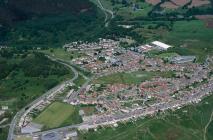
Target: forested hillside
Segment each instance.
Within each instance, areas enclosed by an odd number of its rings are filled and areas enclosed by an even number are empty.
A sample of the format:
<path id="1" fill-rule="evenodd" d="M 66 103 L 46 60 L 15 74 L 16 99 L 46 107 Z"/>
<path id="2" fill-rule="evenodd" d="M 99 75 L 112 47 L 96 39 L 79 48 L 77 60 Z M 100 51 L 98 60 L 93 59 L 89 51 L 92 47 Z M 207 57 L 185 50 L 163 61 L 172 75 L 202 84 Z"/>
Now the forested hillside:
<path id="1" fill-rule="evenodd" d="M 0 11 L 0 21 L 3 23 L 7 24 L 11 24 L 18 21 L 21 21 L 47 15 L 54 14 L 62 14 L 66 12 L 66 13 L 73 14 L 77 14 L 82 10 L 91 10 L 93 9 L 93 5 L 89 2 L 86 0 L 78 0 L 76 1 L 70 0 L 24 0 L 1 0 Z"/>
<path id="2" fill-rule="evenodd" d="M 0 102 L 3 101 L 13 100 L 7 105 L 11 105 L 15 109 L 22 107 L 27 103 L 33 99 L 37 97 L 47 90 L 53 87 L 63 80 L 72 77 L 72 72 L 66 67 L 56 62 L 50 60 L 43 54 L 36 52 L 21 51 L 14 49 L 6 49 L 4 50 L 0 50 Z"/>
<path id="3" fill-rule="evenodd" d="M 102 29 L 103 25 L 103 15 L 99 12 L 97 7 L 87 0 L 36 0 L 2 0 L 0 4 L 0 44 L 11 46 L 20 47 L 57 47 L 62 45 L 67 42 L 75 40 L 92 40 L 97 39 Z"/>
<path id="4" fill-rule="evenodd" d="M 67 79 L 72 78 L 73 74 L 71 70 L 63 65 L 47 58 L 44 54 L 37 52 L 30 51 L 25 49 L 17 49 L 12 47 L 10 48 L 1 48 L 0 51 L 0 106 L 6 105 L 10 109 L 2 116 L 0 116 L 0 120 L 5 117 L 9 119 L 5 123 L 5 124 L 9 123 L 14 115 L 15 115 L 16 111 L 20 109 L 33 100 L 40 96 L 48 90 L 55 86 L 61 82 Z M 6 139 L 7 135 L 8 127 L 4 128 L 0 128 L 0 139 L 2 140 Z"/>

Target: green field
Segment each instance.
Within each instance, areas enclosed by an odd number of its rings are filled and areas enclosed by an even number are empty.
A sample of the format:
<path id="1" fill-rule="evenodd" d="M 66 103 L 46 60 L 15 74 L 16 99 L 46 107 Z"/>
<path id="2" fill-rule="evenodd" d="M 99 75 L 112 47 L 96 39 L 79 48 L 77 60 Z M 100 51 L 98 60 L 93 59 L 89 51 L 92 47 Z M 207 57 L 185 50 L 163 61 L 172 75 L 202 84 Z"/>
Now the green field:
<path id="1" fill-rule="evenodd" d="M 66 60 L 68 61 L 73 59 L 78 58 L 85 55 L 86 54 L 80 53 L 77 51 L 67 52 L 65 49 L 61 48 L 50 48 L 52 49 L 42 50 L 40 51 L 48 55 L 61 59 Z"/>
<path id="2" fill-rule="evenodd" d="M 124 17 L 126 19 L 133 19 L 139 17 L 146 17 L 148 13 L 148 12 L 152 10 L 152 6 L 144 2 L 135 2 L 139 5 L 140 9 L 134 10 L 133 9 L 132 5 L 128 6 L 122 6 L 117 12 L 118 15 Z"/>
<path id="3" fill-rule="evenodd" d="M 80 123 L 81 121 L 81 119 L 79 115 L 78 114 L 78 109 L 75 107 L 71 105 L 65 103 L 55 102 L 48 107 L 38 116 L 33 120 L 33 122 L 44 125 L 44 129 L 47 129 L 60 127 L 68 125 Z"/>
<path id="4" fill-rule="evenodd" d="M 96 107 L 95 109 L 95 105 L 82 105 L 81 104 L 80 109 L 83 110 L 86 116 L 93 115 L 97 112 Z"/>
<path id="5" fill-rule="evenodd" d="M 82 86 L 86 81 L 86 79 L 81 75 L 77 76 L 79 77 L 74 81 L 74 83 L 77 88 Z"/>
<path id="6" fill-rule="evenodd" d="M 178 56 L 178 54 L 176 53 L 162 53 L 158 55 L 158 57 L 164 60 L 172 57 Z"/>
<path id="7" fill-rule="evenodd" d="M 148 117 L 142 120 L 141 119 L 134 122 L 129 122 L 124 124 L 120 124 L 117 128 L 102 128 L 95 132 L 93 131 L 86 133 L 81 132 L 80 136 L 80 140 L 94 140 L 92 139 L 101 140 L 199 140 L 203 139 L 204 131 L 203 131 L 205 126 L 209 120 L 213 109 L 213 96 L 208 97 L 200 103 L 196 105 L 190 105 L 174 112 L 168 111 L 163 114 L 161 113 L 154 117 Z M 212 136 L 213 130 L 213 124 L 212 122 L 208 129 L 207 136 L 207 140 L 213 140 L 213 134 Z"/>
<path id="8" fill-rule="evenodd" d="M 212 38 L 213 34 L 213 29 L 206 28 L 204 22 L 197 20 L 193 20 L 195 21 L 179 21 L 174 23 L 173 29 L 172 31 L 165 34 L 165 36 L 163 36 L 163 40 L 166 42 L 167 42 L 172 45 L 177 46 L 169 51 L 174 52 L 176 52 L 181 55 L 193 55 L 197 56 L 198 60 L 201 62 L 206 58 L 206 54 L 207 55 L 213 54 L 213 46 L 212 48 L 213 40 Z"/>
<path id="9" fill-rule="evenodd" d="M 125 72 L 112 74 L 107 76 L 104 76 L 94 80 L 94 83 L 103 84 L 113 84 L 117 83 L 130 84 L 137 84 L 142 82 L 146 80 L 150 80 L 152 78 L 156 76 L 167 77 L 173 77 L 174 75 L 174 73 L 172 72 L 151 72 L 141 71 L 137 71 L 135 72 L 127 73 Z"/>

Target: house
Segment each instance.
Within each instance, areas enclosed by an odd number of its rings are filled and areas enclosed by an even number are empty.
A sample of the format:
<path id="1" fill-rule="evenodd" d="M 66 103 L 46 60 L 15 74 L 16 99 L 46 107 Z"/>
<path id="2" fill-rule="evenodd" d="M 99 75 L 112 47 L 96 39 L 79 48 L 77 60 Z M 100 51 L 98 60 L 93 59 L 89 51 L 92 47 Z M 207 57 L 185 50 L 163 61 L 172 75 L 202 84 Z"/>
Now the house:
<path id="1" fill-rule="evenodd" d="M 8 106 L 2 106 L 2 110 L 8 110 Z"/>

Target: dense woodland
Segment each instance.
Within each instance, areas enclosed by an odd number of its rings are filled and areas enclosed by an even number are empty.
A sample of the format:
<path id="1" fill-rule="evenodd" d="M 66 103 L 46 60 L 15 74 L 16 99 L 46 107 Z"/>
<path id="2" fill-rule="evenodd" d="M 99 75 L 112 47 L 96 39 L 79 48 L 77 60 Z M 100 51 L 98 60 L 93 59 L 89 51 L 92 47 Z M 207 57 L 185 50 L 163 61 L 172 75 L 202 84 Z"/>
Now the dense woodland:
<path id="1" fill-rule="evenodd" d="M 5 78 L 13 71 L 17 71 L 21 70 L 23 71 L 25 76 L 32 77 L 38 77 L 42 76 L 43 77 L 47 77 L 51 75 L 55 75 L 62 76 L 69 73 L 69 72 L 68 68 L 62 66 L 56 62 L 54 62 L 48 59 L 47 57 L 40 53 L 35 52 L 33 53 L 25 52 L 21 54 L 13 54 L 15 53 L 11 51 L 13 50 L 1 50 L 0 53 L 0 68 L 1 66 L 0 73 L 0 80 Z M 6 56 L 6 52 L 11 53 L 7 55 Z M 9 57 L 10 55 L 10 59 Z"/>
<path id="2" fill-rule="evenodd" d="M 14 47 L 22 47 L 35 48 L 40 47 L 44 48 L 49 47 L 59 47 L 65 43 L 76 40 L 92 40 L 97 39 L 103 29 L 104 24 L 103 19 L 104 18 L 102 14 L 97 7 L 87 0 L 70 1 L 70 0 L 31 0 L 22 0 L 18 1 L 14 0 L 9 0 L 7 3 L 6 1 L 0 5 L 0 21 L 2 25 L 0 28 L 0 44 L 8 45 Z"/>

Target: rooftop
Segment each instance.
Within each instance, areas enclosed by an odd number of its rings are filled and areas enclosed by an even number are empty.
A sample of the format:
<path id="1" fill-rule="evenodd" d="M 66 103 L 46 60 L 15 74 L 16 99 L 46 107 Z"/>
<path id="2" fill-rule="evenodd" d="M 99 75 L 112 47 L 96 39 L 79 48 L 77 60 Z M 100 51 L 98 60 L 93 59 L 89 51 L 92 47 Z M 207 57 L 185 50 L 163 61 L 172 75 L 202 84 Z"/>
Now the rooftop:
<path id="1" fill-rule="evenodd" d="M 164 49 L 168 49 L 169 48 L 173 46 L 171 46 L 166 44 L 158 41 L 155 41 L 151 43 L 153 44 L 160 47 Z"/>

